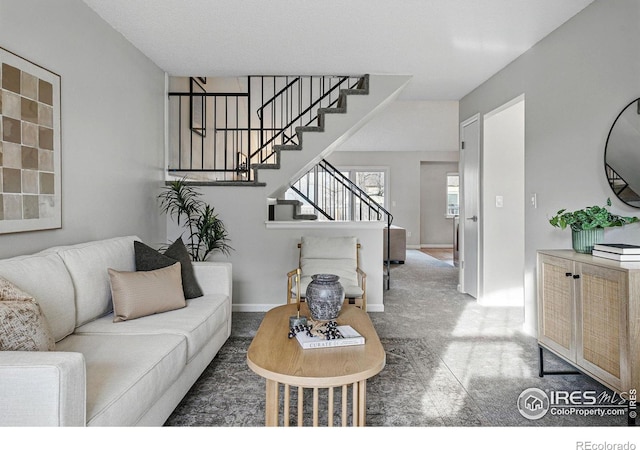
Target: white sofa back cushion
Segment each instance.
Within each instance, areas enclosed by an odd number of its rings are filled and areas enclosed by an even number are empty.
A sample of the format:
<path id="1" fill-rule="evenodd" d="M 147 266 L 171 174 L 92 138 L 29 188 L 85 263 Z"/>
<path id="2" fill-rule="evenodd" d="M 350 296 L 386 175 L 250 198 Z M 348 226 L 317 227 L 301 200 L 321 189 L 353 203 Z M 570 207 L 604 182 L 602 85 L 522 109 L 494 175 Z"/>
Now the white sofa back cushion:
<path id="1" fill-rule="evenodd" d="M 59 341 L 73 332 L 75 328 L 76 314 L 73 284 L 65 265 L 59 256 L 55 254 L 37 254 L 0 260 L 0 276 L 6 279 L 33 297 L 40 306 L 48 322 L 55 341 Z"/>
<path id="2" fill-rule="evenodd" d="M 67 267 L 75 288 L 76 316 L 76 327 L 81 326 L 112 311 L 112 303 L 108 268 L 120 271 L 135 271 L 135 258 L 133 241 L 141 239 L 135 236 L 127 236 L 50 249 L 60 255 Z"/>

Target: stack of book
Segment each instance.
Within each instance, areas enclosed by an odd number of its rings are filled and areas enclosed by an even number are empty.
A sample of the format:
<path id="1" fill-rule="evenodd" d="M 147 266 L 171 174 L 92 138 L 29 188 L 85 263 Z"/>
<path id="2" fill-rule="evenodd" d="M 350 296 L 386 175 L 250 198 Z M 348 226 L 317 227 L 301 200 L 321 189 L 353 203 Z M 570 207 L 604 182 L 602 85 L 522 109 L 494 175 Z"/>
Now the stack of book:
<path id="1" fill-rule="evenodd" d="M 298 332 L 295 336 L 303 349 L 316 348 L 336 347 L 360 345 L 365 345 L 365 338 L 361 335 L 353 328 L 347 325 L 337 326 L 337 329 L 340 333 L 342 337 L 333 339 L 326 339 L 320 336 L 310 336 L 304 332 Z"/>
<path id="2" fill-rule="evenodd" d="M 640 262 L 640 246 L 627 244 L 595 244 L 592 253 L 593 256 L 605 258 L 619 261 L 636 262 Z"/>

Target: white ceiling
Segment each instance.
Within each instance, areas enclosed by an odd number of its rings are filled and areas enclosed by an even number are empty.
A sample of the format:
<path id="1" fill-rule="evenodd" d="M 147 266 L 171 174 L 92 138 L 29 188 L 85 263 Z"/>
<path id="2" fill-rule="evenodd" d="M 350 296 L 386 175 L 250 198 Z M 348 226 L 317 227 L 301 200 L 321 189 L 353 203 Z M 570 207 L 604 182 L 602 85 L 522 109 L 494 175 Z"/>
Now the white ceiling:
<path id="1" fill-rule="evenodd" d="M 167 73 L 174 76 L 231 76 L 265 74 L 338 74 L 393 73 L 414 75 L 412 80 L 400 97 L 405 100 L 458 100 L 468 93 L 592 2 L 592 0 L 263 0 L 83 0 L 96 12 Z"/>

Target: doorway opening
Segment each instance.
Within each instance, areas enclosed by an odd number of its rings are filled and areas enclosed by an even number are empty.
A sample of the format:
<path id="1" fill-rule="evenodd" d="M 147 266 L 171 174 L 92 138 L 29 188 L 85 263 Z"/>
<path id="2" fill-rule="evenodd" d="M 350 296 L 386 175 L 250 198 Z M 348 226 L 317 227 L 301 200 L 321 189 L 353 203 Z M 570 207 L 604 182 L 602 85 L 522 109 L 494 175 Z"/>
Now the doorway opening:
<path id="1" fill-rule="evenodd" d="M 525 99 L 522 95 L 482 116 L 476 115 L 461 124 L 461 198 L 460 236 L 461 240 L 460 291 L 475 297 L 482 306 L 511 306 L 524 308 L 524 235 L 525 198 L 524 179 L 525 123 Z"/>

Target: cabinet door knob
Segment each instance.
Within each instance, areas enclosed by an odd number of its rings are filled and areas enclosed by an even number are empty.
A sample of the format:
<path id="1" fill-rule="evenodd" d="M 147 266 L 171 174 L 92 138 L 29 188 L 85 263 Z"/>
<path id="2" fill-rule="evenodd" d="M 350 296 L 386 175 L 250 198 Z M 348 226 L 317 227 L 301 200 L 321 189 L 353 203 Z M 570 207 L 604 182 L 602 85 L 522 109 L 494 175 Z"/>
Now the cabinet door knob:
<path id="1" fill-rule="evenodd" d="M 573 276 L 574 279 L 579 279 L 580 277 L 580 275 L 578 274 L 574 275 Z"/>
<path id="2" fill-rule="evenodd" d="M 566 272 L 565 275 L 567 277 L 571 277 L 573 274 L 569 272 Z"/>

